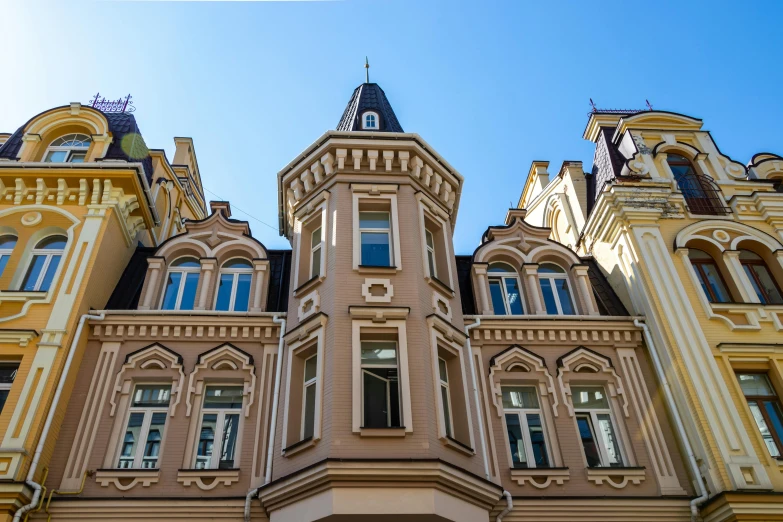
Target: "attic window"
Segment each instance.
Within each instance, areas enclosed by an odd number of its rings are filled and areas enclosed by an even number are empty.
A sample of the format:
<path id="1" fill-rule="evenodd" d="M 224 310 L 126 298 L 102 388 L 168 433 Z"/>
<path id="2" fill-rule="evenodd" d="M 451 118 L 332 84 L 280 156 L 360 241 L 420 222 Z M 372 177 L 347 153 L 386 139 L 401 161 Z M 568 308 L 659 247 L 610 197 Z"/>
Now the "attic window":
<path id="1" fill-rule="evenodd" d="M 363 114 L 362 119 L 362 128 L 369 130 L 377 130 L 379 127 L 379 118 L 377 113 L 371 111 Z"/>
<path id="2" fill-rule="evenodd" d="M 80 163 L 85 161 L 88 149 L 91 143 L 91 137 L 83 134 L 68 134 L 53 141 L 47 150 L 44 161 L 56 163 L 63 162 Z"/>

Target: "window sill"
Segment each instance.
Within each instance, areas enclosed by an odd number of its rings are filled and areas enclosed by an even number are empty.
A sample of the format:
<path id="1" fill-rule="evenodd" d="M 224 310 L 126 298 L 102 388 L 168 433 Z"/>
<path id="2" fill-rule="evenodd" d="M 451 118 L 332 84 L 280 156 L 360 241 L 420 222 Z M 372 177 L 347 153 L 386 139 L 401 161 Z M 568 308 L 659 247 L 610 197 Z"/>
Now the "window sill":
<path id="1" fill-rule="evenodd" d="M 293 291 L 293 296 L 298 297 L 309 291 L 317 286 L 325 280 L 325 276 L 319 276 L 311 279 L 307 281 L 301 285 Z"/>
<path id="2" fill-rule="evenodd" d="M 183 486 L 188 487 L 194 484 L 201 490 L 208 491 L 213 489 L 221 484 L 227 487 L 239 481 L 239 468 L 232 469 L 182 469 L 178 470 L 177 481 L 183 484 Z"/>
<path id="3" fill-rule="evenodd" d="M 748 303 L 742 302 L 729 302 L 727 303 L 710 303 L 711 309 L 718 311 L 730 311 L 738 309 L 757 309 L 761 308 L 772 311 L 783 311 L 783 304 Z"/>
<path id="4" fill-rule="evenodd" d="M 30 300 L 37 300 L 44 299 L 47 295 L 49 291 L 33 291 L 11 290 L 0 291 L 0 302 L 24 302 Z"/>
<path id="5" fill-rule="evenodd" d="M 405 427 L 379 428 L 369 428 L 361 427 L 359 431 L 359 435 L 363 437 L 403 437 L 406 435 L 406 431 Z"/>
<path id="6" fill-rule="evenodd" d="M 518 485 L 522 486 L 528 484 L 538 489 L 545 489 L 554 483 L 559 486 L 561 486 L 570 479 L 570 470 L 566 467 L 551 467 L 547 468 L 511 468 L 511 477 Z"/>
<path id="7" fill-rule="evenodd" d="M 617 489 L 621 489 L 626 487 L 630 482 L 638 486 L 645 478 L 645 467 L 593 467 L 586 469 L 587 479 L 599 486 L 606 483 Z"/>
<path id="8" fill-rule="evenodd" d="M 456 295 L 454 290 L 447 285 L 443 282 L 436 278 L 437 277 L 426 276 L 425 279 L 429 285 L 433 286 L 436 289 L 442 292 L 447 293 L 450 297 L 454 297 Z"/>
<path id="9" fill-rule="evenodd" d="M 471 456 L 475 455 L 474 449 L 451 437 L 445 436 L 440 439 L 444 445 L 455 450 L 467 455 Z"/>
<path id="10" fill-rule="evenodd" d="M 283 449 L 282 453 L 284 457 L 289 457 L 294 455 L 314 446 L 318 440 L 314 440 L 312 437 L 308 437 L 289 446 Z"/>
<path id="11" fill-rule="evenodd" d="M 363 274 L 373 274 L 392 275 L 397 273 L 398 268 L 394 266 L 381 266 L 363 265 L 359 265 L 357 269 L 358 273 Z"/>
<path id="12" fill-rule="evenodd" d="M 140 484 L 143 487 L 148 487 L 158 482 L 160 473 L 159 469 L 142 469 L 132 468 L 130 469 L 100 469 L 96 471 L 95 478 L 96 482 L 103 487 L 107 487 L 111 485 L 121 491 L 127 491 Z"/>

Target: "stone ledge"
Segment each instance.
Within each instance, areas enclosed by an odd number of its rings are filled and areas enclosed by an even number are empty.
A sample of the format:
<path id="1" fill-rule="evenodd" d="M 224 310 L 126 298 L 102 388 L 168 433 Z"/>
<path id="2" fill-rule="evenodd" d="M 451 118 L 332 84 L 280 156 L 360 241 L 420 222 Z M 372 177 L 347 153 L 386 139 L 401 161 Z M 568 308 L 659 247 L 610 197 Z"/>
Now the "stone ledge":
<path id="1" fill-rule="evenodd" d="M 511 476 L 514 481 L 521 486 L 528 484 L 538 489 L 544 489 L 548 487 L 553 483 L 560 486 L 570 479 L 570 472 L 569 468 L 563 467 L 561 468 L 517 468 L 511 469 Z"/>
<path id="2" fill-rule="evenodd" d="M 140 484 L 143 487 L 149 487 L 159 481 L 160 469 L 102 469 L 96 471 L 95 478 L 96 482 L 103 487 L 107 487 L 111 485 L 121 491 L 127 491 Z"/>
<path id="3" fill-rule="evenodd" d="M 235 469 L 182 469 L 178 470 L 177 481 L 183 484 L 183 486 L 188 487 L 194 484 L 200 489 L 206 491 L 212 490 L 219 485 L 230 486 L 234 483 L 239 481 L 239 468 Z"/>
<path id="4" fill-rule="evenodd" d="M 617 489 L 621 489 L 626 487 L 630 483 L 638 485 L 645 480 L 645 468 L 641 467 L 629 467 L 619 468 L 603 467 L 597 468 L 587 468 L 586 473 L 588 481 L 595 483 L 597 485 L 601 485 L 605 482 Z"/>

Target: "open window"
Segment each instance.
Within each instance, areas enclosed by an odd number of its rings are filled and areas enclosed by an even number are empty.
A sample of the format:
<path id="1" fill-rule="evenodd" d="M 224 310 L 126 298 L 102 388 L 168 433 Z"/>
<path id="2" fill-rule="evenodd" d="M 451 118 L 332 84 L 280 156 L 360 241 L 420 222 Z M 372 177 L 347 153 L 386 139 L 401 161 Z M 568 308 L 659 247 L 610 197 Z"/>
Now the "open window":
<path id="1" fill-rule="evenodd" d="M 199 281 L 201 266 L 197 259 L 190 257 L 184 257 L 178 259 L 173 262 L 168 271 L 165 289 L 160 308 L 164 310 L 193 310 Z"/>
<path id="2" fill-rule="evenodd" d="M 581 440 L 583 451 L 588 467 L 621 467 L 625 466 L 620 442 L 615 425 L 609 401 L 603 386 L 580 386 L 572 385 L 571 390 L 571 397 L 579 435 Z"/>
<path id="3" fill-rule="evenodd" d="M 159 469 L 159 461 L 165 426 L 170 402 L 171 384 L 140 384 L 135 387 L 129 410 L 126 427 L 120 447 L 117 468 L 124 469 Z"/>
<path id="4" fill-rule="evenodd" d="M 220 274 L 215 306 L 215 310 L 226 311 L 247 312 L 249 307 L 249 301 L 253 271 L 253 266 L 249 261 L 239 258 L 235 258 L 224 263 L 220 270 Z"/>
<path id="5" fill-rule="evenodd" d="M 237 469 L 237 450 L 243 402 L 243 386 L 224 386 L 214 385 L 206 387 L 198 432 L 194 465 L 194 469 Z"/>
<path id="6" fill-rule="evenodd" d="M 524 305 L 522 297 L 520 281 L 517 271 L 510 264 L 499 262 L 490 264 L 487 270 L 490 292 L 494 315 L 520 315 L 524 314 Z"/>
<path id="7" fill-rule="evenodd" d="M 49 290 L 60 263 L 67 241 L 66 236 L 54 235 L 45 238 L 39 241 L 31 251 L 31 260 L 22 284 L 22 291 L 36 291 L 45 292 Z"/>
<path id="8" fill-rule="evenodd" d="M 468 391 L 461 351 L 465 347 L 454 341 L 447 340 L 443 335 L 444 330 L 448 335 L 450 326 L 441 319 L 434 316 L 427 319 L 434 336 L 433 360 L 436 386 L 436 398 L 439 415 L 435 418 L 439 423 L 439 438 L 448 446 L 469 454 L 473 454 L 473 440 L 471 428 L 470 409 L 468 402 Z"/>

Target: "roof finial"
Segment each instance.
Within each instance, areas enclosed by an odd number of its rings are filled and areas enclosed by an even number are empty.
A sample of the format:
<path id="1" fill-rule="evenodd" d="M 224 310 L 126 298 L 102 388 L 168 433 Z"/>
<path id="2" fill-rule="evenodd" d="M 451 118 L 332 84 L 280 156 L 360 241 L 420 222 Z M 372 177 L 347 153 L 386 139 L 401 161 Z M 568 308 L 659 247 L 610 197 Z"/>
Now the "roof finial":
<path id="1" fill-rule="evenodd" d="M 649 111 L 653 111 L 654 110 L 653 107 L 649 101 L 649 100 L 646 99 L 645 101 Z"/>
<path id="2" fill-rule="evenodd" d="M 369 80 L 369 64 L 367 56 L 366 57 L 365 67 L 366 71 L 366 82 L 364 83 L 370 83 Z"/>

